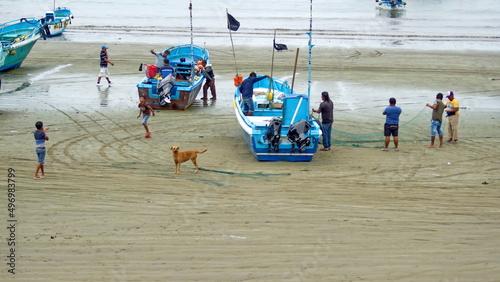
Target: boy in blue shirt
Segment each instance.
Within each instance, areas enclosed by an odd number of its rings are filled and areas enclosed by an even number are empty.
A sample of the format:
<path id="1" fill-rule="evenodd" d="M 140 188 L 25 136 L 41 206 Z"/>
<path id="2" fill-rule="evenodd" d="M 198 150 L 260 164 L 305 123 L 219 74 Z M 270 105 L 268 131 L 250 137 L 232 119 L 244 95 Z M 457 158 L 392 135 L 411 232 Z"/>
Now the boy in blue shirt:
<path id="1" fill-rule="evenodd" d="M 398 146 L 398 135 L 399 121 L 399 117 L 402 112 L 401 108 L 396 105 L 396 98 L 390 98 L 389 101 L 390 105 L 384 110 L 383 115 L 386 115 L 386 121 L 384 125 L 385 146 L 381 151 L 388 151 L 388 147 L 390 142 L 390 137 L 392 134 L 395 147 L 395 151 L 399 151 Z"/>
<path id="2" fill-rule="evenodd" d="M 37 130 L 34 133 L 35 143 L 35 147 L 38 158 L 38 161 L 33 179 L 37 180 L 45 178 L 44 169 L 44 160 L 46 152 L 45 144 L 46 143 L 44 142 L 49 140 L 49 138 L 45 133 L 46 130 L 48 130 L 48 127 L 43 127 L 43 123 L 41 121 L 37 121 L 35 125 Z M 41 173 L 40 177 L 39 174 L 39 170 Z"/>

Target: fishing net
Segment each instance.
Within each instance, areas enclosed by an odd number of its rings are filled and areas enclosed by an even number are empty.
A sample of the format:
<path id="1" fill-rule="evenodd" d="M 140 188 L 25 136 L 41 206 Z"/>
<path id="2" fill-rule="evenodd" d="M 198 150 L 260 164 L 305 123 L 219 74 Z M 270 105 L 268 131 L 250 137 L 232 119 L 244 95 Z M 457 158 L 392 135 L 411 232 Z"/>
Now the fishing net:
<path id="1" fill-rule="evenodd" d="M 371 127 L 371 128 L 364 131 L 373 131 L 370 133 L 356 133 L 344 131 L 335 128 L 335 122 L 332 131 L 331 143 L 335 146 L 360 147 L 363 148 L 379 148 L 383 142 L 385 138 L 383 134 L 383 124 L 377 125 L 376 128 Z M 399 142 L 429 141 L 429 124 L 430 116 L 424 107 L 408 121 L 399 124 Z M 443 124 L 446 122 L 443 119 Z"/>

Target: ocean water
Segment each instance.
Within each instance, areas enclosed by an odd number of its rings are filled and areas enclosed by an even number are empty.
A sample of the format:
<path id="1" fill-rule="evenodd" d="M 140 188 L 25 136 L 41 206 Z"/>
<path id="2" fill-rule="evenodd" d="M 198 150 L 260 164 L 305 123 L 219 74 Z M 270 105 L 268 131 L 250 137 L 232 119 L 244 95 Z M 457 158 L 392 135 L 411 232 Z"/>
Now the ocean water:
<path id="1" fill-rule="evenodd" d="M 163 43 L 167 37 L 169 41 L 176 40 L 180 43 L 189 42 L 192 32 L 195 44 L 230 45 L 226 23 L 226 10 L 241 22 L 240 29 L 232 34 L 235 41 L 239 42 L 244 41 L 247 46 L 267 45 L 276 30 L 278 41 L 299 47 L 307 45 L 305 33 L 310 27 L 310 0 L 291 0 L 217 1 L 195 0 L 191 1 L 193 9 L 189 10 L 190 1 L 186 0 L 150 3 L 137 0 L 89 0 L 75 1 L 63 0 L 55 2 L 56 6 L 68 6 L 73 12 L 75 17 L 71 26 L 60 40 L 101 42 L 104 35 L 107 42 L 140 42 Z M 500 50 L 500 1 L 492 0 L 408 0 L 406 10 L 399 12 L 390 12 L 378 9 L 375 0 L 352 1 L 328 0 L 314 0 L 312 9 L 313 17 L 313 41 L 315 45 L 351 48 L 359 47 L 380 48 L 399 48 L 441 50 Z M 22 17 L 41 16 L 55 5 L 53 0 L 1 0 L 0 5 L 0 23 Z"/>

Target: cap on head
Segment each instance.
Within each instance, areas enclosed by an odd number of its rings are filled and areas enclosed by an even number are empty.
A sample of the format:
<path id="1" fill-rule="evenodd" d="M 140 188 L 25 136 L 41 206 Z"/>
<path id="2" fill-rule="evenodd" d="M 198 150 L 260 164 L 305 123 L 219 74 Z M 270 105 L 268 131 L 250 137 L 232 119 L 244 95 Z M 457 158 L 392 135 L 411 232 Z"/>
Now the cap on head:
<path id="1" fill-rule="evenodd" d="M 104 45 L 103 44 L 102 49 L 108 49 L 108 47 Z"/>
<path id="2" fill-rule="evenodd" d="M 447 96 L 445 97 L 448 98 L 451 96 L 455 96 L 454 95 L 453 91 L 449 91 Z"/>

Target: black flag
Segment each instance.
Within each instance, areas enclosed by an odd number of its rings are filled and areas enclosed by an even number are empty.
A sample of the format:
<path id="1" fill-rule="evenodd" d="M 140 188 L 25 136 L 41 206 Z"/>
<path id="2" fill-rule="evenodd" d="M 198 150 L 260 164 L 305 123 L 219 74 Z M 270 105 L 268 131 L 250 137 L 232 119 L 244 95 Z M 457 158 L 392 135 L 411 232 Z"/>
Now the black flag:
<path id="1" fill-rule="evenodd" d="M 239 29 L 240 25 L 239 21 L 236 20 L 233 16 L 228 13 L 227 14 L 227 21 L 228 29 L 229 29 L 233 31 L 237 31 Z"/>
<path id="2" fill-rule="evenodd" d="M 288 50 L 286 45 L 285 44 L 275 43 L 274 39 L 273 41 L 274 47 L 277 51 L 281 51 Z"/>

